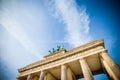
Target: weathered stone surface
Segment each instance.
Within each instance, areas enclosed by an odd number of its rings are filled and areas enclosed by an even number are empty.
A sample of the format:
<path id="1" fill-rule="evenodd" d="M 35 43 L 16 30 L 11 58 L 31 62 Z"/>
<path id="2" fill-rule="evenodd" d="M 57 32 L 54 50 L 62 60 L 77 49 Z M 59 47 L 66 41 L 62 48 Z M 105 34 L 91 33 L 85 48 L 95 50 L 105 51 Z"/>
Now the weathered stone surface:
<path id="1" fill-rule="evenodd" d="M 56 52 L 52 54 L 46 55 L 43 60 L 33 63 L 22 68 L 17 71 L 19 71 L 18 80 L 26 80 L 28 75 L 31 74 L 31 75 L 35 75 L 39 76 L 39 79 L 37 80 L 69 80 L 67 79 L 73 80 L 77 80 L 75 79 L 85 77 L 85 80 L 93 80 L 93 78 L 92 76 L 96 74 L 103 73 L 103 68 L 106 69 L 107 73 L 111 78 L 112 79 L 116 80 L 120 80 L 120 70 L 119 66 L 115 64 L 115 63 L 110 56 L 106 54 L 107 52 L 107 51 L 104 46 L 104 41 L 102 40 L 98 40 L 100 41 L 94 41 L 90 43 L 84 45 L 73 49 L 68 51 L 64 49 L 60 51 Z M 44 73 L 41 71 L 46 71 L 46 74 L 42 75 Z M 34 79 L 36 80 L 38 78 Z M 66 65 L 63 65 L 64 64 Z"/>

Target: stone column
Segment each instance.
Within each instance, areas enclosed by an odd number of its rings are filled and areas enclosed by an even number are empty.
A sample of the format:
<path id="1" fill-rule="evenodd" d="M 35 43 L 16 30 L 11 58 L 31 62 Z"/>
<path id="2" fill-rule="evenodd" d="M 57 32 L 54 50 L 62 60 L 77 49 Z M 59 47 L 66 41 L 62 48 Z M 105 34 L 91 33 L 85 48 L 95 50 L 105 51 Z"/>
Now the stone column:
<path id="1" fill-rule="evenodd" d="M 112 59 L 108 54 L 106 50 L 105 52 L 100 53 L 100 56 L 103 58 L 101 60 L 105 68 L 108 73 L 108 75 L 109 75 L 111 79 L 118 80 L 120 80 L 120 67 L 116 64 L 115 63 Z"/>
<path id="2" fill-rule="evenodd" d="M 76 78 L 74 74 L 70 68 L 69 66 L 67 69 L 67 79 L 70 80 L 76 80 Z"/>
<path id="3" fill-rule="evenodd" d="M 65 64 L 61 65 L 61 80 L 67 80 L 67 68 Z"/>
<path id="4" fill-rule="evenodd" d="M 42 70 L 40 76 L 39 80 L 44 80 L 45 74 L 47 74 L 43 71 Z"/>
<path id="5" fill-rule="evenodd" d="M 82 69 L 85 80 L 94 80 L 93 77 L 93 76 L 88 64 L 87 63 L 85 59 L 80 59 L 79 61 Z"/>
<path id="6" fill-rule="evenodd" d="M 33 80 L 31 75 L 29 74 L 27 78 L 27 80 Z"/>

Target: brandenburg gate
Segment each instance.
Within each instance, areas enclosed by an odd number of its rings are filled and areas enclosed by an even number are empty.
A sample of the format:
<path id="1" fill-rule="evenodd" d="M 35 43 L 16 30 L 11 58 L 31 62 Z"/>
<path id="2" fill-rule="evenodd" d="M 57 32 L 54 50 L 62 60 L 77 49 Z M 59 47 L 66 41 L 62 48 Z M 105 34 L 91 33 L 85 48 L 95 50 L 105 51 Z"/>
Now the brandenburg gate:
<path id="1" fill-rule="evenodd" d="M 94 80 L 94 75 L 104 73 L 107 75 L 110 80 L 120 80 L 120 68 L 112 59 L 109 55 L 107 51 L 104 46 L 104 41 L 102 40 L 98 40 L 73 49 L 68 51 L 64 49 L 61 50 L 47 55 L 43 57 L 45 58 L 39 61 L 26 66 L 18 70 L 19 72 L 19 74 L 17 78 L 19 80 L 76 80 L 82 78 L 84 78 L 86 80 Z"/>

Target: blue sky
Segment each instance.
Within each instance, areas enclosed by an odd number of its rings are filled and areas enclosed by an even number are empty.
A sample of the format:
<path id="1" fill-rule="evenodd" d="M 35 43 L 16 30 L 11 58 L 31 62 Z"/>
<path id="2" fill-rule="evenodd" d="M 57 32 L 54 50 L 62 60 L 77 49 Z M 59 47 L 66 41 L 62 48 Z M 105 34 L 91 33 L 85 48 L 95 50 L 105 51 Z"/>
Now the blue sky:
<path id="1" fill-rule="evenodd" d="M 117 0 L 63 0 L 3 0 L 1 1 L 0 2 L 0 53 L 0 80 L 15 80 L 17 75 L 18 75 L 17 69 L 18 69 L 26 65 L 37 61 L 41 59 L 42 59 L 43 56 L 48 54 L 48 50 L 59 45 L 64 45 L 64 47 L 68 50 L 91 41 L 95 40 L 104 39 L 105 43 L 105 46 L 108 50 L 109 54 L 118 65 L 120 65 L 120 60 L 119 62 L 120 54 L 119 48 L 120 44 L 119 42 L 120 38 L 119 25 L 118 21 L 120 21 L 119 13 L 120 7 L 119 9 L 119 4 Z M 103 75 L 99 75 L 95 76 L 95 80 L 106 80 L 106 76 L 102 74 Z"/>

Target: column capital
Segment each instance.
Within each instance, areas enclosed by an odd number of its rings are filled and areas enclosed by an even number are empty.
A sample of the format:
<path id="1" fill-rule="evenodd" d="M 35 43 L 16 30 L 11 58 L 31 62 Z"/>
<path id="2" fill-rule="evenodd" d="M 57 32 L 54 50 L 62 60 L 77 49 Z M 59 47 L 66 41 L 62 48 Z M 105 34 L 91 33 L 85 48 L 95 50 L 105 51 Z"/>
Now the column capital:
<path id="1" fill-rule="evenodd" d="M 100 54 L 108 54 L 108 50 L 103 50 L 105 51 L 100 52 Z"/>
<path id="2" fill-rule="evenodd" d="M 81 60 L 85 60 L 86 62 L 86 59 L 84 58 L 80 58 L 79 61 Z"/>
<path id="3" fill-rule="evenodd" d="M 48 73 L 46 72 L 48 71 L 44 70 L 39 71 L 41 72 Z"/>
<path id="4" fill-rule="evenodd" d="M 61 66 L 66 66 L 67 69 L 68 65 L 66 64 L 61 64 Z"/>
<path id="5" fill-rule="evenodd" d="M 61 64 L 61 66 L 64 65 L 66 65 L 66 62 L 65 64 Z"/>

